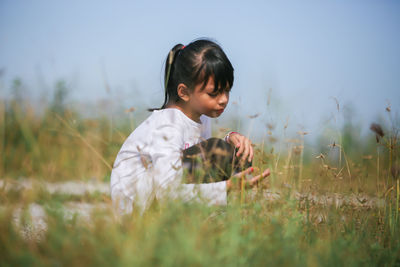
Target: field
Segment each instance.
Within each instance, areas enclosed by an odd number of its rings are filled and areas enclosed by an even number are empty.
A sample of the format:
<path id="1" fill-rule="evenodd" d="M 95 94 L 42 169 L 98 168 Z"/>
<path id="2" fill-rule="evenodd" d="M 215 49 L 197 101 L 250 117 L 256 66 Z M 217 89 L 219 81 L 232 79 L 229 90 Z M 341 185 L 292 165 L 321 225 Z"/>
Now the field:
<path id="1" fill-rule="evenodd" d="M 312 137 L 319 140 L 309 145 L 305 140 L 308 132 L 300 131 L 290 136 L 284 132 L 289 125 L 285 124 L 280 129 L 273 123 L 265 124 L 265 137 L 255 147 L 256 153 L 254 165 L 258 171 L 269 166 L 272 175 L 253 190 L 230 192 L 228 207 L 211 207 L 194 203 L 160 203 L 141 216 L 128 217 L 118 220 L 113 215 L 108 188 L 112 164 L 122 143 L 140 119 L 135 116 L 138 109 L 131 108 L 120 114 L 85 117 L 77 110 L 65 103 L 65 83 L 57 84 L 54 99 L 43 104 L 40 111 L 21 93 L 21 81 L 16 80 L 12 89 L 14 93 L 12 99 L 0 100 L 0 264 L 6 266 L 26 265 L 127 266 L 187 266 L 266 266 L 270 265 L 289 266 L 377 266 L 400 266 L 399 200 L 400 196 L 399 174 L 400 170 L 398 134 L 399 124 L 390 106 L 383 107 L 385 120 L 371 124 L 371 132 L 361 137 L 355 124 L 346 120 L 326 136 Z M 233 125 L 222 125 L 223 129 L 213 129 L 216 135 L 222 136 Z M 337 102 L 337 114 L 344 112 Z"/>

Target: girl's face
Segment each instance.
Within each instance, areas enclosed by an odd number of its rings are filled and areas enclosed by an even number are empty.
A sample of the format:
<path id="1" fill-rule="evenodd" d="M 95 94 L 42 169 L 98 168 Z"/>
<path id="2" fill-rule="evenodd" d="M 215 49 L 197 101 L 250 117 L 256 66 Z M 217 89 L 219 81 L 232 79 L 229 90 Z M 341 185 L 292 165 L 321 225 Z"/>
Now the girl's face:
<path id="1" fill-rule="evenodd" d="M 221 115 L 226 107 L 229 101 L 229 93 L 230 89 L 225 90 L 220 92 L 214 92 L 214 81 L 213 77 L 210 77 L 205 87 L 202 89 L 203 84 L 199 84 L 195 86 L 194 90 L 190 94 L 189 105 L 192 110 L 192 114 L 195 114 L 199 116 L 203 114 L 210 117 L 217 117 Z"/>

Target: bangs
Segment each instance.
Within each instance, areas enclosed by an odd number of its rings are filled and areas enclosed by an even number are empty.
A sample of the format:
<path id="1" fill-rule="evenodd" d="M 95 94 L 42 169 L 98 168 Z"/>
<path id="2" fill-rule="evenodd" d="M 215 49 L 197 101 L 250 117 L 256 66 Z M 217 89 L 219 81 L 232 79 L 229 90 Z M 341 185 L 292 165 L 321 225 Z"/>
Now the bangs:
<path id="1" fill-rule="evenodd" d="M 223 58 L 213 55 L 209 55 L 208 56 L 206 52 L 198 70 L 196 74 L 195 81 L 196 79 L 196 84 L 203 83 L 202 89 L 204 89 L 207 84 L 211 76 L 214 80 L 214 92 L 220 92 L 225 90 L 229 90 L 232 88 L 234 79 L 233 72 L 233 68 L 231 64 L 227 58 Z"/>

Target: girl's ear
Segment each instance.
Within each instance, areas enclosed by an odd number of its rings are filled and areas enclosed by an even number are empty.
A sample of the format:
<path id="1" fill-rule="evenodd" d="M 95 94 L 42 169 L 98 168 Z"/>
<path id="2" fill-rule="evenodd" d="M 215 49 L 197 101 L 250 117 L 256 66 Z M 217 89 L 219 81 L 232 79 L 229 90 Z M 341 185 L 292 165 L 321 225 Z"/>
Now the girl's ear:
<path id="1" fill-rule="evenodd" d="M 179 98 L 180 98 L 184 101 L 186 102 L 189 101 L 190 95 L 189 89 L 185 84 L 181 83 L 179 85 L 178 83 L 177 91 Z"/>

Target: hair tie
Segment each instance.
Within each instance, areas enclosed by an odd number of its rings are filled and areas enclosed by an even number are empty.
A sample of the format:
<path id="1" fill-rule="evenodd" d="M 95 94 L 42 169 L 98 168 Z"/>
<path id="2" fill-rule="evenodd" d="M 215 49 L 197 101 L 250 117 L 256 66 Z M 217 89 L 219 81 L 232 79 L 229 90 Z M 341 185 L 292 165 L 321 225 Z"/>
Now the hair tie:
<path id="1" fill-rule="evenodd" d="M 184 44 L 181 48 L 182 51 L 186 46 Z"/>

